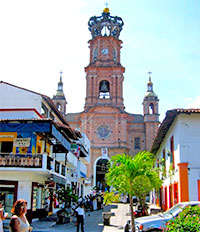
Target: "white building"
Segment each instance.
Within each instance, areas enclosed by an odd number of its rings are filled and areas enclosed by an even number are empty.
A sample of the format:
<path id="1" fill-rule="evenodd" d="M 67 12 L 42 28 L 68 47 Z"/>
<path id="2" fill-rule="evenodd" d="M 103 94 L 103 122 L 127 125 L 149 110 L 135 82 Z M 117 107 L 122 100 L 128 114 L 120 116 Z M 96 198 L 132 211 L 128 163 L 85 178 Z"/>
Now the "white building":
<path id="1" fill-rule="evenodd" d="M 167 111 L 166 116 L 161 125 L 153 144 L 151 152 L 155 154 L 157 159 L 157 166 L 162 169 L 161 176 L 163 180 L 163 184 L 160 192 L 154 193 L 154 201 L 158 204 L 165 210 L 171 207 L 178 202 L 189 201 L 200 201 L 200 109 L 176 109 Z"/>
<path id="2" fill-rule="evenodd" d="M 75 192 L 79 193 L 80 191 L 84 192 L 84 182 L 87 177 L 87 164 L 89 161 L 89 155 L 88 144 L 82 142 L 83 138 L 80 132 L 73 130 L 50 98 L 44 95 L 1 81 L 0 84 L 0 191 L 0 198 L 5 201 L 7 211 L 9 212 L 15 200 L 22 198 L 26 199 L 28 203 L 28 217 L 31 221 L 32 218 L 44 215 L 45 199 L 49 194 L 54 195 L 56 188 L 68 184 L 72 187 L 72 181 L 70 181 L 68 165 L 75 168 L 79 178 L 74 181 L 76 187 Z M 77 148 L 79 152 L 78 155 L 71 152 L 71 144 L 78 144 Z M 50 211 L 53 212 L 55 203 L 52 196 Z"/>

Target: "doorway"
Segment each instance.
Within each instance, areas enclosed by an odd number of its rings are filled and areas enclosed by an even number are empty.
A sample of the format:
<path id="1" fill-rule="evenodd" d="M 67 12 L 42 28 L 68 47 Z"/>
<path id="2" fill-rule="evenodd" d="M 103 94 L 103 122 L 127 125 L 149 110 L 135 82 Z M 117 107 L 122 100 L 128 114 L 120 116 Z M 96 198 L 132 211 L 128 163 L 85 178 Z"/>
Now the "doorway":
<path id="1" fill-rule="evenodd" d="M 109 188 L 110 187 L 106 184 L 105 175 L 108 170 L 108 165 L 109 161 L 106 159 L 99 159 L 96 164 L 96 185 L 98 192 L 99 190 L 103 191 L 107 191 Z"/>

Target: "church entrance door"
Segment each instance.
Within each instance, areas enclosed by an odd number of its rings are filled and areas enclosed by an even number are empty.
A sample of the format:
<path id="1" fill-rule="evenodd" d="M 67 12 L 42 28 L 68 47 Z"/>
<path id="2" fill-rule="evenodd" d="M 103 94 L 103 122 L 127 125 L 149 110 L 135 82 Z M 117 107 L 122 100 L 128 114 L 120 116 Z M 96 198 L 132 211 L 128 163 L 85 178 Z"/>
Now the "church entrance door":
<path id="1" fill-rule="evenodd" d="M 105 179 L 105 175 L 108 170 L 108 162 L 110 162 L 106 159 L 99 159 L 96 165 L 96 182 L 97 190 L 105 191 L 108 190 L 109 187 L 107 185 Z"/>

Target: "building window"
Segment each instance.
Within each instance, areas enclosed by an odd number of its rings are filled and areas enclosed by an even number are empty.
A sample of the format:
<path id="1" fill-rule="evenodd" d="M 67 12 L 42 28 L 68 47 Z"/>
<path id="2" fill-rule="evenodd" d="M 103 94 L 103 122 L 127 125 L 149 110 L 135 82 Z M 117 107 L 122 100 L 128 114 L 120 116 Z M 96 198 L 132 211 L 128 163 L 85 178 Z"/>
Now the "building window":
<path id="1" fill-rule="evenodd" d="M 163 152 L 162 163 L 163 171 L 164 173 L 162 174 L 166 173 L 166 160 L 165 153 L 165 149 L 163 149 L 162 154 Z"/>
<path id="2" fill-rule="evenodd" d="M 44 118 L 48 118 L 48 110 L 46 106 L 42 103 L 42 106 L 41 113 Z"/>
<path id="3" fill-rule="evenodd" d="M 174 137 L 173 135 L 170 139 L 170 165 L 172 165 L 173 170 L 175 168 L 174 157 Z"/>
<path id="4" fill-rule="evenodd" d="M 140 149 L 140 139 L 141 138 L 137 137 L 135 139 L 135 149 Z"/>
<path id="5" fill-rule="evenodd" d="M 13 150 L 13 142 L 9 141 L 4 141 L 0 142 L 0 153 L 6 153 L 4 154 L 9 153 L 10 154 Z"/>

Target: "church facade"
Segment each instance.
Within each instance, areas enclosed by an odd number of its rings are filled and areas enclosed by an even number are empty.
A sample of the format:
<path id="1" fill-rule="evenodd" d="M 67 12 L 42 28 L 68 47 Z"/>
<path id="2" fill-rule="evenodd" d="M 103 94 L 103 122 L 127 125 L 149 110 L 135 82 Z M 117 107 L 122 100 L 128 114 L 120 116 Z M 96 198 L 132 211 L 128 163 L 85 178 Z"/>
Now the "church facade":
<path id="1" fill-rule="evenodd" d="M 109 9 L 105 8 L 101 16 L 97 17 L 95 16 L 91 17 L 88 24 L 92 37 L 89 41 L 90 55 L 90 63 L 85 67 L 86 77 L 86 94 L 84 111 L 77 113 L 70 113 L 66 115 L 66 119 L 72 128 L 75 128 L 81 132 L 85 133 L 89 138 L 91 145 L 90 163 L 88 165 L 88 176 L 91 181 L 91 186 L 97 186 L 99 189 L 106 190 L 105 180 L 106 164 L 113 155 L 125 153 L 133 155 L 143 150 L 150 150 L 154 139 L 156 135 L 159 123 L 159 117 L 158 106 L 159 100 L 153 89 L 153 85 L 149 72 L 149 81 L 147 84 L 147 91 L 143 101 L 143 114 L 136 114 L 125 112 L 123 93 L 123 85 L 125 68 L 121 64 L 120 54 L 122 46 L 122 42 L 119 38 L 123 25 L 123 20 L 119 17 L 110 15 Z M 65 108 L 66 102 L 65 98 L 58 99 L 54 96 L 54 100 L 61 110 Z"/>

